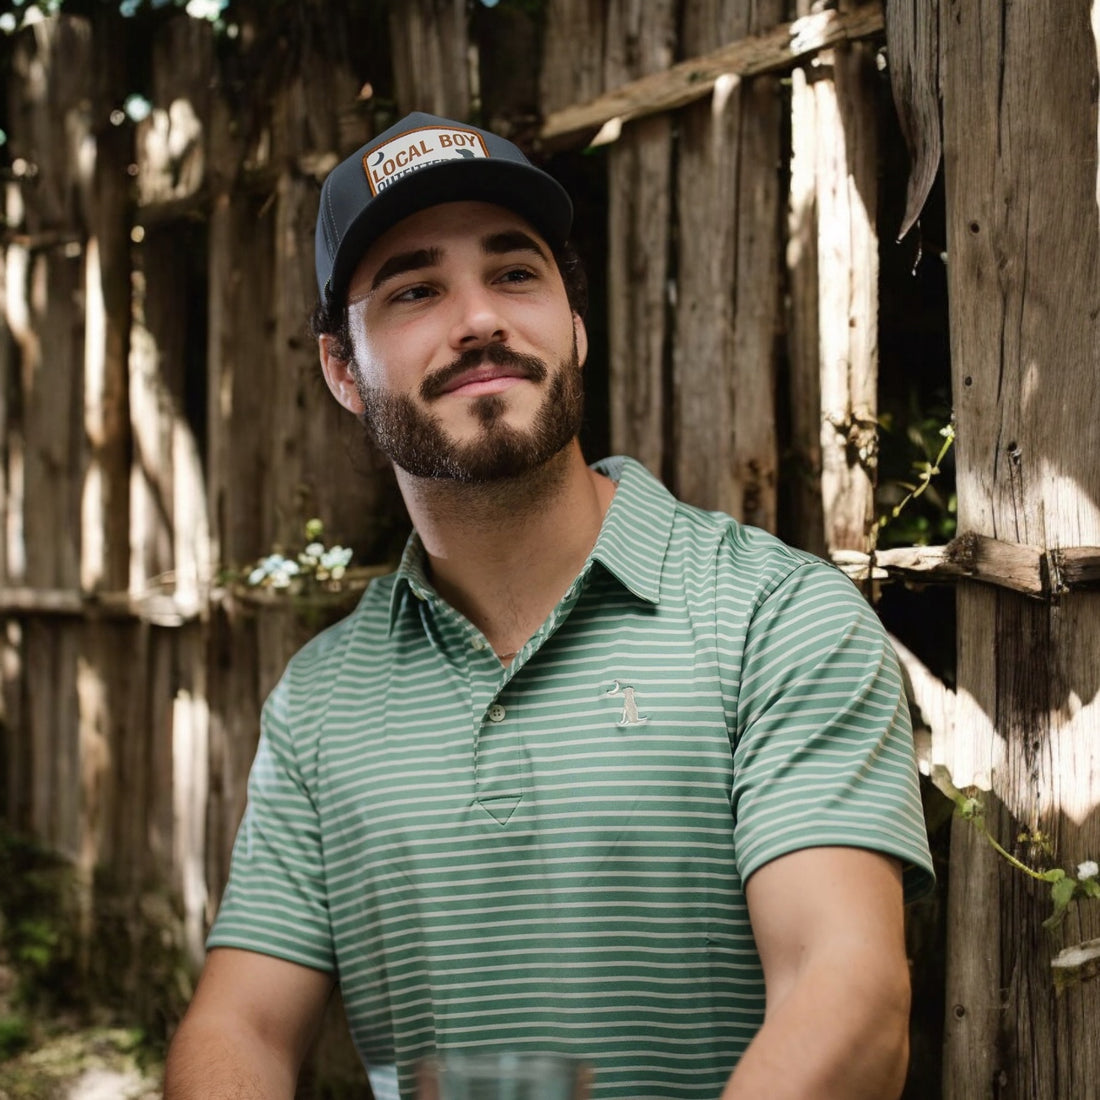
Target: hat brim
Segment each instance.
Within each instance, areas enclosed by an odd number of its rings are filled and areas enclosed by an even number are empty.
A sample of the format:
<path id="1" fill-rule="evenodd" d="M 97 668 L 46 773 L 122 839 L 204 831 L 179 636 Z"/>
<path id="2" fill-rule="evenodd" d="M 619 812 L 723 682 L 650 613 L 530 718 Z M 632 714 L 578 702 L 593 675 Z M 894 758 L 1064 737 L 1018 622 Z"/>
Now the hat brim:
<path id="1" fill-rule="evenodd" d="M 444 203 L 462 201 L 483 201 L 508 208 L 527 220 L 553 249 L 560 247 L 567 240 L 572 220 L 573 208 L 568 193 L 554 178 L 533 166 L 492 158 L 448 161 L 424 167 L 397 180 L 377 195 L 345 231 L 333 263 L 325 294 L 329 305 L 343 302 L 352 275 L 371 244 L 387 230 L 405 218 L 424 209 Z"/>

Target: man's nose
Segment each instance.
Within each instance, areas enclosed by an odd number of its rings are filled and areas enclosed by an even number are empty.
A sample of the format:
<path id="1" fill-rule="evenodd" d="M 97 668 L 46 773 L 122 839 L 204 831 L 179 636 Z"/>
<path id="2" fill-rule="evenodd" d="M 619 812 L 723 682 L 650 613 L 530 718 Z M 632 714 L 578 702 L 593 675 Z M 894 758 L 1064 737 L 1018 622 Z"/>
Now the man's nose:
<path id="1" fill-rule="evenodd" d="M 497 308 L 490 291 L 483 287 L 465 288 L 458 296 L 457 306 L 458 310 L 451 337 L 453 346 L 460 349 L 507 341 L 507 325 Z"/>

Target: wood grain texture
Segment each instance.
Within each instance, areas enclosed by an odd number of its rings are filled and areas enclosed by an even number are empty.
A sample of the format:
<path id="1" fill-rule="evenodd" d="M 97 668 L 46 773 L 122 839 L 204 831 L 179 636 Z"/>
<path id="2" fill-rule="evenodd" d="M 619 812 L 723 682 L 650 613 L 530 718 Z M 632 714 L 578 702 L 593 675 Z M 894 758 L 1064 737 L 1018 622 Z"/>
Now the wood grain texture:
<path id="1" fill-rule="evenodd" d="M 1060 548 L 1100 545 L 1100 450 L 1091 445 L 1100 413 L 1100 390 L 1093 383 L 1100 365 L 1100 241 L 1096 205 L 1097 164 L 1096 51 L 1084 7 L 1046 2 L 1026 4 L 943 0 L 941 34 L 948 244 L 960 528 L 1053 553 Z M 1068 867 L 1100 850 L 1100 594 L 1072 591 L 1048 603 L 1001 591 L 980 593 L 965 586 L 958 602 L 959 698 L 967 701 L 967 717 L 959 716 L 955 757 L 987 761 L 993 825 L 1010 848 L 1021 831 L 1049 836 L 1057 864 Z M 1025 1096 L 1039 1100 L 1090 1094 L 1100 1076 L 1100 1047 L 1081 1039 L 1100 1014 L 1100 987 L 1091 981 L 1055 996 L 1048 962 L 1060 945 L 1095 937 L 1100 928 L 1096 906 L 1081 906 L 1053 937 L 1039 927 L 1050 906 L 1046 894 L 1001 862 L 994 869 L 994 889 L 968 918 L 960 912 L 949 928 L 949 1003 L 987 1008 L 947 1034 L 945 1097 Z M 984 875 L 971 848 L 960 843 L 952 856 L 952 881 Z M 992 948 L 995 957 L 987 968 L 965 963 Z M 1040 850 L 1017 845 L 1020 858 L 1042 861 Z"/>
<path id="2" fill-rule="evenodd" d="M 672 225 L 672 191 L 673 125 L 669 116 L 649 118 L 628 127 L 608 151 L 608 241 L 609 408 L 612 451 L 633 455 L 659 477 L 667 460 L 668 380 L 669 256 Z M 674 51 L 676 10 L 669 0 L 648 4 L 635 0 L 622 0 L 611 8 L 605 32 L 601 87 L 612 86 L 639 75 L 663 70 L 670 64 Z"/>
<path id="3" fill-rule="evenodd" d="M 580 100 L 600 95 L 606 88 L 605 60 L 607 12 L 609 8 L 618 9 L 630 0 L 614 0 L 613 5 L 594 0 L 548 0 L 545 16 L 540 81 L 540 107 L 544 116 Z"/>
<path id="4" fill-rule="evenodd" d="M 636 123 L 609 151 L 609 244 L 608 267 L 609 404 L 612 451 L 633 456 L 658 476 L 663 473 L 667 449 L 665 422 L 670 397 L 667 390 L 665 361 L 667 352 L 669 304 L 669 240 L 671 209 L 671 124 L 668 118 L 653 118 Z"/>
<path id="5" fill-rule="evenodd" d="M 789 452 L 785 470 L 786 492 L 792 516 L 792 527 L 802 548 L 824 557 L 828 553 L 821 487 L 822 463 L 822 421 L 818 284 L 819 280 L 817 182 L 817 147 L 819 139 L 816 96 L 812 80 L 813 69 L 799 66 L 791 74 L 790 107 L 790 166 L 785 263 L 788 288 L 786 339 L 788 368 Z"/>
<path id="6" fill-rule="evenodd" d="M 818 322 L 821 406 L 822 493 L 826 541 L 830 550 L 867 548 L 874 517 L 873 471 L 876 460 L 878 341 L 877 132 L 871 89 L 874 78 L 873 58 L 867 46 L 853 45 L 832 51 L 831 64 L 813 84 L 816 100 Z"/>
<path id="7" fill-rule="evenodd" d="M 180 202 L 198 194 L 207 184 L 207 126 L 211 117 L 210 104 L 212 93 L 210 74 L 213 61 L 214 29 L 207 20 L 191 19 L 170 21 L 154 41 L 150 69 L 153 79 L 150 95 L 153 109 L 136 127 L 137 202 L 143 206 Z"/>
<path id="8" fill-rule="evenodd" d="M 889 76 L 897 117 L 909 152 L 910 162 L 905 209 L 897 234 L 899 240 L 907 234 L 920 216 L 938 172 L 942 155 L 942 145 L 939 103 L 939 0 L 886 0 L 885 17 Z"/>
<path id="9" fill-rule="evenodd" d="M 726 35 L 720 32 L 721 45 L 695 50 L 684 48 L 690 58 L 665 70 L 617 87 L 588 101 L 580 88 L 567 101 L 569 105 L 549 112 L 540 131 L 543 139 L 550 142 L 572 134 L 594 133 L 610 119 L 629 120 L 676 109 L 710 95 L 720 76 L 747 77 L 790 68 L 801 59 L 845 41 L 871 36 L 882 31 L 884 24 L 880 3 L 865 4 L 844 13 L 828 11 L 807 15 L 791 24 L 770 25 L 773 18 L 782 18 L 783 8 L 765 2 L 739 6 L 740 17 L 753 20 L 762 29 Z M 686 5 L 684 21 L 702 27 L 708 22 L 705 3 Z"/>
<path id="10" fill-rule="evenodd" d="M 736 77 L 721 81 L 710 100 L 687 107 L 678 113 L 676 304 L 673 360 L 674 424 L 673 487 L 683 500 L 705 507 L 719 508 L 757 525 L 774 529 L 776 468 L 775 437 L 775 334 L 778 330 L 779 194 L 774 167 L 778 160 L 779 86 L 768 76 L 743 84 Z M 745 5 L 718 2 L 695 5 L 683 31 L 684 48 L 693 54 L 771 27 L 783 16 L 780 4 Z"/>
<path id="11" fill-rule="evenodd" d="M 389 23 L 395 98 L 399 117 L 412 111 L 421 111 L 461 120 L 468 119 L 472 104 L 471 96 L 469 42 L 467 30 L 467 5 L 465 0 L 404 0 L 399 4 L 390 5 Z"/>

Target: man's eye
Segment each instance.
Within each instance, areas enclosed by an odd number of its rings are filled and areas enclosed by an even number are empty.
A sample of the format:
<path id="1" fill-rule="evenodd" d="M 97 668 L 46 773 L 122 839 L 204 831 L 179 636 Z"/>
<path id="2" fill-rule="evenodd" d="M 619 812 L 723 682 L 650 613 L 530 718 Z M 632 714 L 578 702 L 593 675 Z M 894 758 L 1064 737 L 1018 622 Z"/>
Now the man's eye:
<path id="1" fill-rule="evenodd" d="M 500 281 L 505 283 L 518 284 L 526 282 L 535 279 L 537 275 L 529 269 L 523 268 L 517 268 L 506 271 L 500 278 Z"/>
<path id="2" fill-rule="evenodd" d="M 433 293 L 430 287 L 423 285 L 418 285 L 401 290 L 390 299 L 395 302 L 407 302 L 418 301 L 427 298 Z"/>

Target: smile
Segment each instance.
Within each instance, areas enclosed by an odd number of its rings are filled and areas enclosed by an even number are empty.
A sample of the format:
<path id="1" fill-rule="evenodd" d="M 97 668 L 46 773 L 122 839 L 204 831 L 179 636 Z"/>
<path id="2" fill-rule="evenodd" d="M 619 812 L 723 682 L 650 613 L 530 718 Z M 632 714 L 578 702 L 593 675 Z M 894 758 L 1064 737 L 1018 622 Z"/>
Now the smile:
<path id="1" fill-rule="evenodd" d="M 440 389 L 440 395 L 454 395 L 464 397 L 474 397 L 499 393 L 522 381 L 528 380 L 529 375 L 513 367 L 490 365 L 462 373 L 453 379 Z"/>

